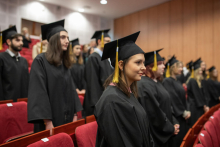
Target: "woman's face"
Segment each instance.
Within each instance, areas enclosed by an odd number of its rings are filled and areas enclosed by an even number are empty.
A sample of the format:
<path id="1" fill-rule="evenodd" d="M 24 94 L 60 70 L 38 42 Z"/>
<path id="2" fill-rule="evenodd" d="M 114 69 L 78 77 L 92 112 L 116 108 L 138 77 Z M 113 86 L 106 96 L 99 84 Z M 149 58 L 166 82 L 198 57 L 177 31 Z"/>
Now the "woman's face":
<path id="1" fill-rule="evenodd" d="M 215 68 L 212 72 L 213 77 L 217 78 L 218 74 L 217 68 L 216 70 Z"/>
<path id="2" fill-rule="evenodd" d="M 65 31 L 61 31 L 60 33 L 60 37 L 61 47 L 63 51 L 66 51 L 68 47 L 69 43 L 69 37 L 67 32 Z"/>
<path id="3" fill-rule="evenodd" d="M 155 78 L 158 78 L 162 76 L 164 72 L 164 68 L 165 68 L 163 61 L 161 64 L 157 65 L 157 70 L 158 71 L 154 72 Z"/>
<path id="4" fill-rule="evenodd" d="M 205 71 L 206 69 L 206 65 L 204 61 L 200 64 L 200 66 L 202 71 Z"/>
<path id="5" fill-rule="evenodd" d="M 198 70 L 200 71 L 198 71 L 199 75 L 202 75 L 203 72 L 201 66 Z"/>
<path id="6" fill-rule="evenodd" d="M 79 56 L 81 52 L 81 46 L 79 45 L 75 45 L 73 48 L 73 53 L 75 56 Z"/>
<path id="7" fill-rule="evenodd" d="M 182 63 L 175 63 L 174 74 L 176 75 L 180 75 L 181 73 L 182 75 L 183 67 Z"/>
<path id="8" fill-rule="evenodd" d="M 144 65 L 145 59 L 144 54 L 137 54 L 132 56 L 131 56 L 124 69 L 125 69 L 126 77 L 128 80 L 132 82 L 141 80 L 142 75 L 144 74 L 145 69 L 146 69 Z"/>

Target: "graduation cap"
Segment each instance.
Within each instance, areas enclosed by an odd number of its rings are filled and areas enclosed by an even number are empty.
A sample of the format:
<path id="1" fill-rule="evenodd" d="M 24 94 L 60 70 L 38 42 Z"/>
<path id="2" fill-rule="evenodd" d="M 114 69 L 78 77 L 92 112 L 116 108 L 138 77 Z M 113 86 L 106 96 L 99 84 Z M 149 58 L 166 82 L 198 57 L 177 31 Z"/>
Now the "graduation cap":
<path id="1" fill-rule="evenodd" d="M 79 38 L 75 39 L 71 41 L 70 40 L 69 51 L 72 56 L 73 52 L 72 54 L 72 48 L 76 45 L 81 45 L 79 43 L 79 39 L 77 39 Z"/>
<path id="2" fill-rule="evenodd" d="M 188 70 L 189 69 L 190 70 L 193 64 L 193 61 L 192 60 L 186 64 Z"/>
<path id="3" fill-rule="evenodd" d="M 176 63 L 179 62 L 176 58 L 174 54 L 171 59 L 168 60 L 165 66 L 167 70 L 166 71 L 166 77 L 170 77 L 170 67 Z"/>
<path id="4" fill-rule="evenodd" d="M 201 58 L 197 59 L 192 65 L 191 70 L 192 71 L 191 74 L 191 78 L 194 78 L 194 71 L 199 68 L 200 68 L 200 65 L 202 62 Z"/>
<path id="5" fill-rule="evenodd" d="M 136 54 L 144 53 L 144 51 L 138 46 L 135 43 L 139 35 L 140 31 L 135 33 L 120 39 L 113 41 L 109 43 L 105 44 L 103 52 L 102 59 L 103 60 L 110 58 L 112 67 L 115 67 L 115 71 L 113 81 L 114 83 L 118 83 L 119 73 L 118 61 L 122 60 L 127 59 L 132 56 Z"/>
<path id="6" fill-rule="evenodd" d="M 207 79 L 210 78 L 210 73 L 217 68 L 214 67 L 216 66 L 213 66 L 208 69 L 209 73 L 207 75 Z"/>
<path id="7" fill-rule="evenodd" d="M 13 35 L 17 34 L 17 31 L 16 26 L 14 26 L 5 30 L 0 33 L 0 46 L 1 48 L 3 44 L 6 43 L 6 40 L 11 38 Z"/>
<path id="8" fill-rule="evenodd" d="M 49 39 L 52 38 L 50 37 L 57 33 L 62 31 L 66 31 L 64 28 L 64 24 L 65 20 L 62 20 L 48 24 L 42 25 L 41 28 L 42 40 L 43 40 L 47 39 L 49 43 Z"/>
<path id="9" fill-rule="evenodd" d="M 101 47 L 104 48 L 104 38 L 106 37 L 110 37 L 108 34 L 108 33 L 110 30 L 111 29 L 108 29 L 104 30 L 96 31 L 93 35 L 91 39 L 94 39 L 95 37 L 96 41 L 99 39 L 101 39 Z"/>
<path id="10" fill-rule="evenodd" d="M 159 51 L 163 50 L 163 48 L 155 51 L 149 52 L 148 52 L 144 54 L 145 58 L 145 66 L 150 65 L 148 64 L 154 63 L 154 67 L 156 68 L 155 72 L 157 69 L 157 62 L 160 61 L 164 61 L 164 58 L 161 57 L 158 52 L 161 52 Z"/>

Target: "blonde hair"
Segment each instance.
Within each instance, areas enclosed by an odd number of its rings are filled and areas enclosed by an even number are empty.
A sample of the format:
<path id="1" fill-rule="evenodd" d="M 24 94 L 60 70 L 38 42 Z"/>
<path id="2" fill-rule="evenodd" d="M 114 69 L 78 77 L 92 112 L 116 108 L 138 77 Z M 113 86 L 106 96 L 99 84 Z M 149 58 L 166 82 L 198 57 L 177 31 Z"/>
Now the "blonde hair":
<path id="1" fill-rule="evenodd" d="M 203 76 L 198 72 L 202 69 L 199 68 L 195 70 L 194 73 L 194 79 L 196 80 L 199 87 L 200 89 L 202 87 L 201 82 L 203 80 Z M 190 82 L 191 77 L 192 76 L 190 76 L 187 81 L 186 83 L 188 84 L 189 80 Z"/>
<path id="2" fill-rule="evenodd" d="M 183 64 L 183 63 L 179 61 L 175 63 L 170 67 L 170 73 L 171 75 L 173 71 L 178 67 L 179 67 L 180 64 L 184 65 Z"/>

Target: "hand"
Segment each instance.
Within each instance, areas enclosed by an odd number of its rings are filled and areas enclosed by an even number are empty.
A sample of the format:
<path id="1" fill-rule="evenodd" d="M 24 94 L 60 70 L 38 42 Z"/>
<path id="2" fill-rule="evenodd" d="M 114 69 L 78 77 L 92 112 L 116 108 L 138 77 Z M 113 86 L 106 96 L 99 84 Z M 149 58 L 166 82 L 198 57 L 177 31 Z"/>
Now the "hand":
<path id="1" fill-rule="evenodd" d="M 185 118 L 185 120 L 189 119 L 191 117 L 191 113 L 189 111 Z"/>
<path id="2" fill-rule="evenodd" d="M 219 96 L 219 100 L 220 102 L 220 98 Z"/>
<path id="3" fill-rule="evenodd" d="M 204 112 L 208 112 L 209 111 L 209 107 L 206 107 L 206 111 Z"/>
<path id="4" fill-rule="evenodd" d="M 50 130 L 50 134 L 52 137 L 52 128 L 54 128 L 53 124 L 51 120 L 44 120 L 45 125 L 45 129 L 48 130 Z"/>
<path id="5" fill-rule="evenodd" d="M 73 120 L 74 121 L 72 122 L 77 121 L 77 114 L 74 114 Z"/>
<path id="6" fill-rule="evenodd" d="M 175 124 L 174 127 L 175 131 L 174 129 L 174 135 L 177 135 L 179 133 L 179 129 L 180 125 L 179 124 Z"/>

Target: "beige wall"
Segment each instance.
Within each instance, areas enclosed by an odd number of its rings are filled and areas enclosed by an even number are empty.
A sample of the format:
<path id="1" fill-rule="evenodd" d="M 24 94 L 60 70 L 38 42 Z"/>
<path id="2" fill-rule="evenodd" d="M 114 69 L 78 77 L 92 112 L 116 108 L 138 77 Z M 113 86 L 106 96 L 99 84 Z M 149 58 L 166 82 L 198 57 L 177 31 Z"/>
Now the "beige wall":
<path id="1" fill-rule="evenodd" d="M 136 43 L 145 51 L 150 51 L 155 50 L 161 48 L 165 48 L 161 52 L 162 56 L 166 57 L 175 54 L 177 58 L 185 63 L 192 59 L 195 60 L 200 57 L 206 62 L 208 68 L 214 64 L 220 72 L 220 0 L 173 0 L 166 3 L 150 8 L 125 16 L 114 20 L 114 35 L 115 39 L 125 36 L 140 30 L 141 33 Z"/>

